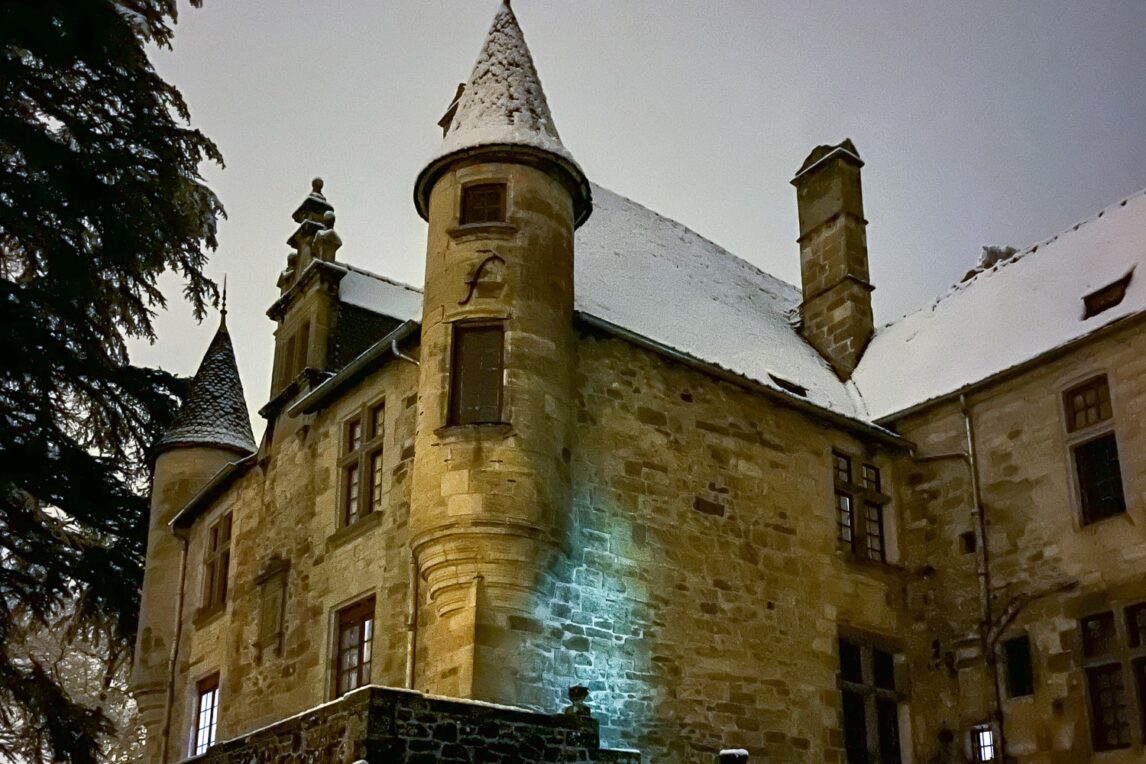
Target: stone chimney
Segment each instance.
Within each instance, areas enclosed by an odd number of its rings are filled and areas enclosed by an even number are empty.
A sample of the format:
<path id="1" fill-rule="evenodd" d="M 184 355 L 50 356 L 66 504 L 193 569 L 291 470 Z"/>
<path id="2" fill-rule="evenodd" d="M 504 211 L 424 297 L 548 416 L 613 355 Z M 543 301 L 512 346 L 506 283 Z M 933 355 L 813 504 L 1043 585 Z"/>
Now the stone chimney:
<path id="1" fill-rule="evenodd" d="M 802 334 L 830 364 L 840 378 L 846 380 L 850 377 L 873 333 L 874 325 L 870 294 L 875 287 L 870 285 L 860 172 L 863 162 L 850 138 L 837 145 L 815 147 L 791 182 L 797 190 L 801 268 L 803 300 L 800 306 Z"/>

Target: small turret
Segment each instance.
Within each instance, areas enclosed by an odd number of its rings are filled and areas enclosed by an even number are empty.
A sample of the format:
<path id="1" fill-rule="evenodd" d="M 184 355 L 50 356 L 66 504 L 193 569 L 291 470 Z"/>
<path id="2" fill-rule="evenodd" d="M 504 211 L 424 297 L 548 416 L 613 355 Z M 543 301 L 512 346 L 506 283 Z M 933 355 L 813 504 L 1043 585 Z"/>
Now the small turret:
<path id="1" fill-rule="evenodd" d="M 148 761 L 159 761 L 168 681 L 168 661 L 179 615 L 173 611 L 175 593 L 179 590 L 181 544 L 168 525 L 174 515 L 227 464 L 257 451 L 231 340 L 226 325 L 224 308 L 218 329 L 201 362 L 175 420 L 160 441 L 152 480 L 149 531 L 132 686 L 142 722 L 148 731 Z"/>
<path id="2" fill-rule="evenodd" d="M 446 129 L 441 148 L 416 180 L 415 205 L 428 224 L 417 430 L 410 524 L 413 550 L 431 613 L 419 620 L 416 688 L 436 693 L 538 707 L 552 707 L 558 696 L 536 681 L 536 667 L 525 666 L 519 657 L 554 650 L 545 636 L 521 631 L 518 626 L 544 606 L 539 596 L 560 555 L 568 521 L 570 488 L 569 441 L 573 404 L 573 232 L 591 213 L 590 188 L 584 174 L 560 140 L 522 32 L 507 3 L 496 14 L 473 72 L 441 125 Z"/>

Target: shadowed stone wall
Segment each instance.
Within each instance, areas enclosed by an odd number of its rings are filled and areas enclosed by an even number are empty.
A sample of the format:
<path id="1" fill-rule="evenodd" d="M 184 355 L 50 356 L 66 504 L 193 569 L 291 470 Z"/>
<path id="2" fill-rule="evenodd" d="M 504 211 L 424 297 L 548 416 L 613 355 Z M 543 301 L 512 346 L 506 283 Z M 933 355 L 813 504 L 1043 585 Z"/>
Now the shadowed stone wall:
<path id="1" fill-rule="evenodd" d="M 598 762 L 614 764 L 638 764 L 641 758 L 635 753 L 601 749 L 597 722 L 588 715 L 542 714 L 501 706 L 429 696 L 392 688 L 366 687 L 338 700 L 238 739 L 216 745 L 208 753 L 190 760 L 204 764 L 297 764 L 307 763 L 344 764 L 364 760 L 369 764 L 467 764 L 477 761 L 493 764 L 541 764 L 545 762 Z"/>

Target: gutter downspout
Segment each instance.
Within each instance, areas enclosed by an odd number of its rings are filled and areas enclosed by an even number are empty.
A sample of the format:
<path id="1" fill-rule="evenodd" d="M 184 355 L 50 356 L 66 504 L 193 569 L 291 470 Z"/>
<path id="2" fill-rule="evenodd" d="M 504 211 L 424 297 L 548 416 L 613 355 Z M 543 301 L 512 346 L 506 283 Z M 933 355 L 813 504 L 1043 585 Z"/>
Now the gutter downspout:
<path id="1" fill-rule="evenodd" d="M 168 762 L 170 731 L 173 713 L 173 708 L 175 689 L 175 679 L 183 619 L 182 614 L 185 595 L 186 572 L 188 553 L 188 539 L 185 535 L 177 534 L 181 544 L 179 579 L 175 608 L 175 627 L 169 654 L 167 683 L 163 725 L 162 730 L 160 763 Z"/>
<path id="2" fill-rule="evenodd" d="M 404 360 L 416 366 L 420 365 L 419 361 L 403 353 L 399 349 L 398 345 L 399 339 L 393 338 L 391 344 L 391 350 L 394 356 L 402 360 Z"/>
<path id="3" fill-rule="evenodd" d="M 408 591 L 406 621 L 407 634 L 406 639 L 406 650 L 405 685 L 406 689 L 414 690 L 415 670 L 416 641 L 418 622 L 419 579 L 416 554 L 411 545 L 408 567 Z"/>
<path id="4" fill-rule="evenodd" d="M 980 638 L 984 657 L 991 674 L 994 693 L 994 717 L 997 725 L 999 738 L 998 747 L 1002 760 L 1006 760 L 1005 726 L 998 663 L 993 644 L 989 638 L 993 623 L 993 610 L 990 597 L 990 558 L 987 543 L 986 520 L 982 499 L 973 422 L 965 393 L 959 396 L 960 409 L 963 416 L 971 478 L 973 504 L 972 513 L 978 548 L 977 567 L 981 604 Z"/>

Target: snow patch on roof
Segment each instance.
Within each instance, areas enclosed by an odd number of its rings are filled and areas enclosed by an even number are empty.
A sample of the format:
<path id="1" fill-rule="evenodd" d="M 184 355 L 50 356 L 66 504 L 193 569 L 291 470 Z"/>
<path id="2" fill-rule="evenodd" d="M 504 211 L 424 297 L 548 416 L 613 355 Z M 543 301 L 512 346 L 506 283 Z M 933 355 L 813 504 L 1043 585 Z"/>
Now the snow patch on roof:
<path id="1" fill-rule="evenodd" d="M 345 268 L 348 273 L 339 281 L 339 298 L 342 302 L 395 318 L 402 321 L 410 320 L 421 321 L 422 313 L 422 292 L 416 288 L 359 268 L 338 262 L 337 267 Z"/>
<path id="2" fill-rule="evenodd" d="M 509 5 L 502 4 L 494 18 L 482 49 L 463 93 L 453 120 L 435 159 L 463 150 L 486 145 L 516 145 L 533 147 L 556 155 L 576 164 L 572 156 L 561 142 L 529 50 L 520 27 Z"/>
<path id="3" fill-rule="evenodd" d="M 852 378 L 873 419 L 878 420 L 998 374 L 1091 333 L 1115 321 L 1146 310 L 1146 192 L 1140 192 L 1053 238 L 1029 247 L 957 284 L 931 305 L 877 330 Z M 1122 303 L 1084 320 L 1083 296 L 1122 278 L 1137 267 L 1137 276 L 1131 280 Z"/>
<path id="4" fill-rule="evenodd" d="M 789 395 L 854 418 L 862 411 L 825 361 L 797 332 L 792 321 L 801 298 L 799 289 L 756 268 L 693 231 L 626 198 L 593 185 L 594 213 L 576 234 L 575 303 L 578 310 Z M 772 377 L 807 388 L 807 396 L 797 396 Z"/>

